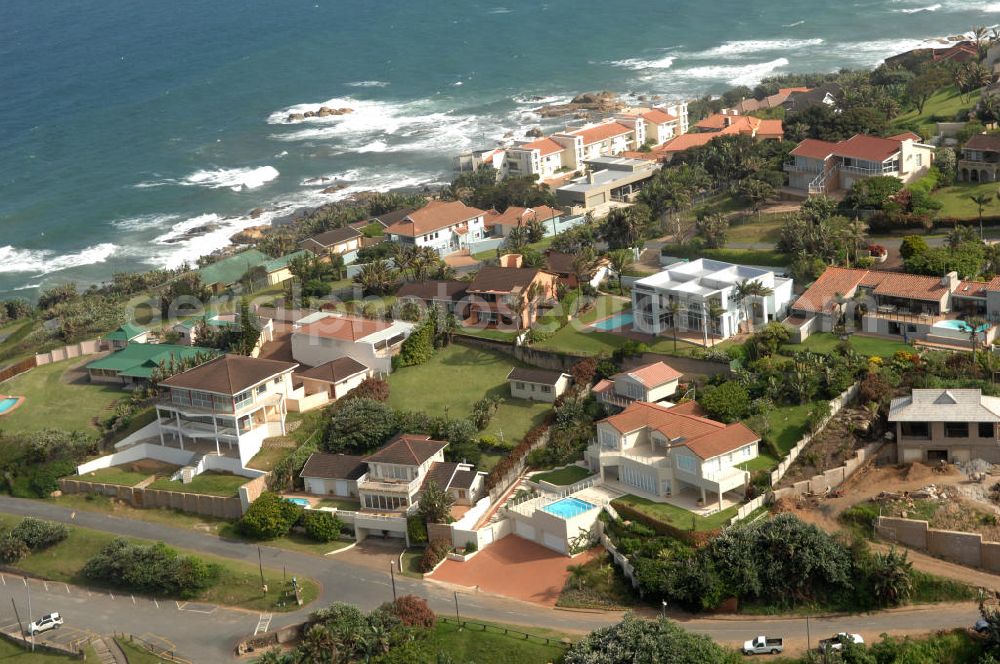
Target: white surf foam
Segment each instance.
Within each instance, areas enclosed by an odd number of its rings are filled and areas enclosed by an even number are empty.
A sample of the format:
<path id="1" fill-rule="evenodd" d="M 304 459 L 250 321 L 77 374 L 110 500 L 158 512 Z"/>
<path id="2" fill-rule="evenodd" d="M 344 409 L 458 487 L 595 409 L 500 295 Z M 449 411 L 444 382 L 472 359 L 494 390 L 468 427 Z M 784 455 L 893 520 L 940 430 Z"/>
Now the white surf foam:
<path id="1" fill-rule="evenodd" d="M 846 42 L 833 45 L 832 49 L 845 59 L 855 64 L 871 66 L 881 62 L 884 58 L 918 48 L 930 47 L 939 48 L 946 46 L 937 38 L 917 39 L 898 39 L 870 40 L 859 42 Z"/>
<path id="2" fill-rule="evenodd" d="M 610 65 L 634 70 L 659 69 L 669 69 L 675 62 L 676 56 L 671 55 L 656 59 L 650 59 L 646 60 L 637 58 L 613 61 L 608 62 Z"/>
<path id="3" fill-rule="evenodd" d="M 277 178 L 281 174 L 273 166 L 263 166 L 255 168 L 239 168 L 208 170 L 199 170 L 189 175 L 179 183 L 191 186 L 201 186 L 214 189 L 230 188 L 235 191 L 258 188 Z"/>
<path id="4" fill-rule="evenodd" d="M 781 27 L 790 28 L 797 27 L 806 23 L 806 21 L 804 20 L 800 20 L 789 24 L 783 24 L 783 26 Z"/>
<path id="5" fill-rule="evenodd" d="M 356 81 L 345 84 L 350 87 L 361 88 L 383 88 L 389 86 L 388 82 L 376 80 L 366 80 L 362 81 Z"/>
<path id="6" fill-rule="evenodd" d="M 213 213 L 208 213 L 189 218 L 174 224 L 169 231 L 154 238 L 153 242 L 162 244 L 172 242 L 183 236 L 190 231 L 202 227 L 220 222 L 222 218 L 218 215 Z"/>
<path id="7" fill-rule="evenodd" d="M 141 231 L 160 227 L 178 218 L 176 214 L 146 214 L 112 221 L 112 225 L 121 230 L 128 231 Z"/>
<path id="8" fill-rule="evenodd" d="M 825 41 L 821 38 L 804 39 L 752 40 L 742 40 L 726 42 L 716 47 L 691 55 L 692 58 L 732 58 L 752 54 L 790 51 L 822 45 Z"/>
<path id="9" fill-rule="evenodd" d="M 789 60 L 783 57 L 766 62 L 744 65 L 711 65 L 672 70 L 672 76 L 687 79 L 714 80 L 723 80 L 732 85 L 753 85 L 775 71 L 789 64 Z"/>
<path id="10" fill-rule="evenodd" d="M 572 98 L 571 96 L 549 95 L 550 96 L 536 95 L 534 96 L 522 95 L 511 97 L 511 100 L 520 105 L 525 105 L 542 106 L 552 104 L 568 103 Z"/>
<path id="11" fill-rule="evenodd" d="M 924 12 L 934 12 L 942 8 L 943 4 L 937 3 L 932 5 L 914 8 L 903 8 L 892 10 L 897 13 L 912 14 Z"/>
<path id="12" fill-rule="evenodd" d="M 110 243 L 103 243 L 85 248 L 77 253 L 58 255 L 53 250 L 33 250 L 17 248 L 9 245 L 0 247 L 0 272 L 7 273 L 33 273 L 44 275 L 75 267 L 79 267 L 104 262 L 118 249 L 117 245 Z"/>

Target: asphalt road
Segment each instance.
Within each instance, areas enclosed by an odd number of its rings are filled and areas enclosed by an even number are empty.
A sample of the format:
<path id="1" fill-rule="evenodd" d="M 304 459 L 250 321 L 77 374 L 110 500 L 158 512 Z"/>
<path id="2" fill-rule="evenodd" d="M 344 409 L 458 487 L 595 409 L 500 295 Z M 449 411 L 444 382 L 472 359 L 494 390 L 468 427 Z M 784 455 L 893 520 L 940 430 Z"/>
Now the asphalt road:
<path id="1" fill-rule="evenodd" d="M 237 641 L 257 629 L 261 613 L 193 603 L 154 600 L 111 593 L 100 593 L 59 583 L 23 579 L 6 574 L 0 576 L 0 625 L 15 623 L 12 598 L 25 618 L 29 591 L 35 617 L 55 610 L 65 614 L 67 626 L 99 634 L 124 631 L 165 645 L 196 662 L 218 662 L 231 658 Z M 303 621 L 311 611 L 334 602 L 347 602 L 369 610 L 392 598 L 389 574 L 372 568 L 343 561 L 336 556 L 325 558 L 262 546 L 264 565 L 276 569 L 285 568 L 289 575 L 308 576 L 321 584 L 320 598 L 316 602 L 293 613 L 273 614 L 270 629 Z M 49 519 L 127 536 L 162 541 L 177 547 L 257 563 L 257 546 L 187 530 L 70 509 L 47 503 L 0 496 L 0 512 Z M 909 608 L 860 616 L 810 619 L 808 627 L 811 644 L 838 631 L 860 632 L 869 643 L 885 632 L 895 634 L 917 633 L 971 625 L 977 616 L 976 606 L 969 604 Z M 587 631 L 619 621 L 620 613 L 563 611 L 458 589 L 458 602 L 462 617 L 574 632 Z M 671 611 L 669 615 L 689 630 L 706 634 L 721 643 L 735 645 L 758 634 L 784 637 L 794 651 L 807 644 L 807 623 L 801 618 L 694 618 Z M 452 615 L 455 610 L 454 590 L 432 582 L 424 582 L 396 575 L 396 590 L 400 594 L 414 593 L 426 598 L 436 612 Z"/>

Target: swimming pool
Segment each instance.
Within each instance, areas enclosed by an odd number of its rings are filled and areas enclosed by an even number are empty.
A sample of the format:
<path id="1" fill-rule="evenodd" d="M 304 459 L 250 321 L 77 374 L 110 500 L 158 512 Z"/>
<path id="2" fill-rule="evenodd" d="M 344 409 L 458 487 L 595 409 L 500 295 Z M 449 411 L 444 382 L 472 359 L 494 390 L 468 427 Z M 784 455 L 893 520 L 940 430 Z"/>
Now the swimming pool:
<path id="1" fill-rule="evenodd" d="M 0 414 L 4 414 L 11 409 L 18 403 L 19 399 L 18 397 L 5 397 L 0 399 Z"/>
<path id="2" fill-rule="evenodd" d="M 307 507 L 311 504 L 307 499 L 303 498 L 287 498 L 286 496 L 285 500 L 287 501 L 303 507 Z"/>
<path id="3" fill-rule="evenodd" d="M 594 323 L 591 327 L 607 331 L 613 330 L 633 324 L 632 323 L 634 318 L 632 313 L 620 313 L 603 320 Z"/>
<path id="4" fill-rule="evenodd" d="M 971 325 L 961 320 L 949 319 L 938 322 L 933 325 L 934 328 L 946 328 L 951 330 L 955 330 L 967 333 L 971 331 Z M 989 324 L 981 324 L 976 331 L 979 332 L 983 332 L 989 328 Z"/>
<path id="5" fill-rule="evenodd" d="M 541 510 L 565 519 L 569 519 L 595 508 L 596 506 L 586 501 L 572 497 L 566 497 L 542 507 Z"/>

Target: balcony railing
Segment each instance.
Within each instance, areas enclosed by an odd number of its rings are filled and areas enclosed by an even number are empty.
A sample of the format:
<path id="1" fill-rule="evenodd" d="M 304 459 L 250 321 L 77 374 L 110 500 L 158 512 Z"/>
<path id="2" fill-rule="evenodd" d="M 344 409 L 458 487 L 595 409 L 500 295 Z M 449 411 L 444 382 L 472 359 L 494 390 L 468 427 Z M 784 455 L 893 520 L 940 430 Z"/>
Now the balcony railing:
<path id="1" fill-rule="evenodd" d="M 824 171 L 824 164 L 800 163 L 793 162 L 785 162 L 783 166 L 786 172 L 817 173 Z"/>
<path id="2" fill-rule="evenodd" d="M 841 171 L 848 173 L 867 176 L 896 175 L 899 171 L 886 171 L 881 168 L 874 168 L 866 167 L 841 165 L 840 167 Z"/>
<path id="3" fill-rule="evenodd" d="M 401 480 L 397 482 L 381 480 L 375 480 L 369 479 L 359 480 L 358 485 L 359 490 L 372 491 L 381 491 L 395 493 L 403 493 L 408 495 L 418 489 L 422 482 L 422 478 L 417 478 L 410 481 L 405 481 Z"/>

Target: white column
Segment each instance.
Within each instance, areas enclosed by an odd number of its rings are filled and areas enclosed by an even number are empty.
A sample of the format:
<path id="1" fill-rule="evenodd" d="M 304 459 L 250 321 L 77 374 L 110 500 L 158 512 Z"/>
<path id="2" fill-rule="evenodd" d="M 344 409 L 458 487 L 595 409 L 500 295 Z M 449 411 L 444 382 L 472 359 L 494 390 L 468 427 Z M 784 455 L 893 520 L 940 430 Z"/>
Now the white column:
<path id="1" fill-rule="evenodd" d="M 160 442 L 161 446 L 165 446 L 165 442 L 162 425 L 160 423 L 160 411 L 157 407 L 156 412 Z"/>
<path id="2" fill-rule="evenodd" d="M 175 411 L 176 419 L 178 430 L 178 438 L 181 450 L 184 450 L 183 443 L 183 437 L 181 429 L 181 423 L 179 411 Z"/>
<path id="3" fill-rule="evenodd" d="M 212 417 L 214 436 L 217 454 L 221 454 L 219 446 L 219 436 L 217 419 L 213 411 Z"/>

